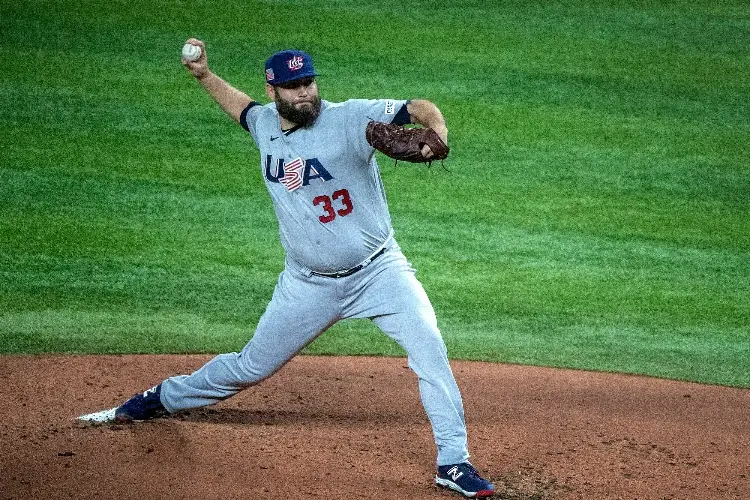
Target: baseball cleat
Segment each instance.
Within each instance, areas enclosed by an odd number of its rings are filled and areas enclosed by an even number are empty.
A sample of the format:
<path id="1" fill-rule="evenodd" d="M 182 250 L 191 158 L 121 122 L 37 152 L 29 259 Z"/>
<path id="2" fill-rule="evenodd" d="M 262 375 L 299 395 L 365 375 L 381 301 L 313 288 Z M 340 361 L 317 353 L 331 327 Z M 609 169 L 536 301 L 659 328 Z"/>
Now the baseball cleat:
<path id="1" fill-rule="evenodd" d="M 439 466 L 435 481 L 437 485 L 454 490 L 469 498 L 485 498 L 494 495 L 495 491 L 494 486 L 488 481 L 481 477 L 474 467 L 468 462 L 464 462 L 459 464 Z"/>
<path id="2" fill-rule="evenodd" d="M 96 424 L 104 424 L 114 422 L 116 410 L 119 408 L 115 407 L 110 409 L 83 415 L 79 416 L 76 420 L 83 423 Z"/>
<path id="3" fill-rule="evenodd" d="M 148 420 L 166 415 L 168 412 L 161 402 L 160 398 L 161 384 L 160 384 L 144 392 L 135 395 L 115 410 L 114 421 L 120 423 L 129 423 L 136 421 Z"/>

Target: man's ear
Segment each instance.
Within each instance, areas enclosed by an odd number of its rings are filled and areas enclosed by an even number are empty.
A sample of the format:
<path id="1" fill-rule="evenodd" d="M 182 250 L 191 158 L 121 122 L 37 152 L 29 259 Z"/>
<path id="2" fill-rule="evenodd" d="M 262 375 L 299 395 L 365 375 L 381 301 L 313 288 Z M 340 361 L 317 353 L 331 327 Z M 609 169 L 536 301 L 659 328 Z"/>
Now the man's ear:
<path id="1" fill-rule="evenodd" d="M 267 83 L 266 86 L 266 92 L 268 97 L 271 101 L 275 101 L 275 96 L 274 87 L 271 85 Z"/>

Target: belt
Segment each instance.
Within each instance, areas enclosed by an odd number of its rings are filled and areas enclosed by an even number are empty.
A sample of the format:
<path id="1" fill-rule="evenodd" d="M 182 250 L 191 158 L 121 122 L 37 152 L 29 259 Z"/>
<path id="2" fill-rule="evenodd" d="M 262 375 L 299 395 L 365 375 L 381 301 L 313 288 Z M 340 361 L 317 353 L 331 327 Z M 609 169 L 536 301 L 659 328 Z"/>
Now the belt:
<path id="1" fill-rule="evenodd" d="M 330 273 L 323 273 L 312 271 L 311 270 L 311 274 L 318 276 L 324 277 L 335 278 L 341 278 L 349 276 L 354 274 L 362 269 L 368 265 L 373 261 L 380 256 L 386 252 L 386 248 L 384 247 L 360 264 L 354 267 L 347 270 Z"/>

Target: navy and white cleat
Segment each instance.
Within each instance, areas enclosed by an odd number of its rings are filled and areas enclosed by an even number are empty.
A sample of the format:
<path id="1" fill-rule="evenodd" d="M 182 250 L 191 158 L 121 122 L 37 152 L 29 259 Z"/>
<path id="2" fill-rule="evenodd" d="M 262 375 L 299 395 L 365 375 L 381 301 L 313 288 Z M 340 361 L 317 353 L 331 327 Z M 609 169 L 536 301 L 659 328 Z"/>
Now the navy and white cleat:
<path id="1" fill-rule="evenodd" d="M 468 462 L 464 462 L 459 464 L 439 466 L 435 481 L 437 485 L 454 490 L 469 498 L 484 498 L 489 497 L 495 494 L 495 490 L 492 483 L 482 478 L 473 466 Z"/>
<path id="2" fill-rule="evenodd" d="M 160 401 L 161 384 L 160 384 L 144 392 L 135 395 L 115 410 L 114 421 L 118 423 L 130 423 L 134 421 L 142 421 L 164 416 L 169 413 Z"/>

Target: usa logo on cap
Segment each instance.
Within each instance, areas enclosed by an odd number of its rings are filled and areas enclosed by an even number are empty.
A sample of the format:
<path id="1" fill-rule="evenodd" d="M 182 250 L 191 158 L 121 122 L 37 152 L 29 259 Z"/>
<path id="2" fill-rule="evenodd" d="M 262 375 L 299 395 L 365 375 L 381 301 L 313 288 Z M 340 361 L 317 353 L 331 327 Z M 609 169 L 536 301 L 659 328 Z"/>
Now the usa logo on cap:
<path id="1" fill-rule="evenodd" d="M 300 56 L 296 56 L 286 62 L 288 66 L 291 71 L 295 71 L 301 69 L 303 66 L 303 58 Z"/>

